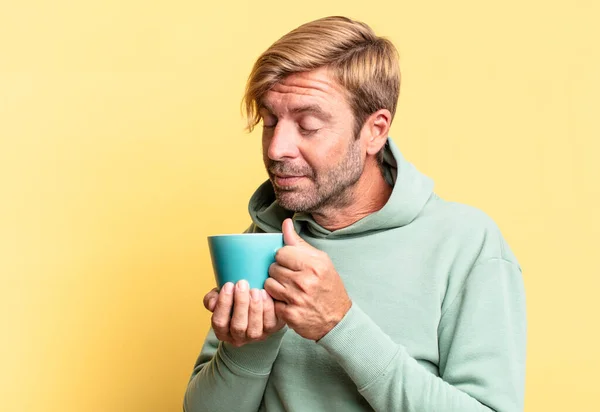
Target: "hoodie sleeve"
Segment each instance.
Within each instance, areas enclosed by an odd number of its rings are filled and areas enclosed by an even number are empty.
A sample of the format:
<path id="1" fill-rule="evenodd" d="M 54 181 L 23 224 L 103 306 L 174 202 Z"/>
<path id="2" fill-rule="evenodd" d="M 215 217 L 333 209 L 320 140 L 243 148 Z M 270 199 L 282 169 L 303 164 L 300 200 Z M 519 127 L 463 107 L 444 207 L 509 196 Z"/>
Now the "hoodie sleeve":
<path id="1" fill-rule="evenodd" d="M 211 328 L 209 332 L 195 366 L 185 394 L 183 408 L 184 412 L 255 412 L 259 409 L 272 366 L 277 356 L 286 327 L 271 336 L 265 341 L 248 344 L 238 348 L 227 343 L 219 342 Z"/>
<path id="2" fill-rule="evenodd" d="M 524 291 L 520 269 L 515 263 L 498 258 L 485 260 L 473 267 L 461 291 L 442 315 L 438 326 L 439 354 L 439 377 L 432 374 L 411 357 L 404 346 L 396 344 L 372 319 L 354 304 L 342 321 L 318 342 L 334 356 L 357 385 L 359 391 L 377 412 L 514 412 L 523 411 L 526 328 Z"/>

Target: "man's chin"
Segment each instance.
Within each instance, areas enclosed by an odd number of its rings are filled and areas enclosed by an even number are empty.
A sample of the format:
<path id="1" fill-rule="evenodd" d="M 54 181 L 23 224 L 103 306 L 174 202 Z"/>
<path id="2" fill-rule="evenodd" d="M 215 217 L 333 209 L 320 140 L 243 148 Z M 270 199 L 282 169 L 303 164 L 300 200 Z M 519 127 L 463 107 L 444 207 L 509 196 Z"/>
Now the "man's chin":
<path id="1" fill-rule="evenodd" d="M 308 204 L 305 197 L 298 193 L 292 193 L 288 191 L 276 193 L 276 199 L 278 204 L 283 208 L 290 211 L 295 212 L 306 212 L 310 210 L 312 205 Z"/>
<path id="2" fill-rule="evenodd" d="M 285 198 L 285 196 L 277 196 L 276 199 L 278 204 L 283 208 L 290 211 L 295 212 L 300 212 L 301 208 L 298 202 L 290 201 L 291 200 Z"/>

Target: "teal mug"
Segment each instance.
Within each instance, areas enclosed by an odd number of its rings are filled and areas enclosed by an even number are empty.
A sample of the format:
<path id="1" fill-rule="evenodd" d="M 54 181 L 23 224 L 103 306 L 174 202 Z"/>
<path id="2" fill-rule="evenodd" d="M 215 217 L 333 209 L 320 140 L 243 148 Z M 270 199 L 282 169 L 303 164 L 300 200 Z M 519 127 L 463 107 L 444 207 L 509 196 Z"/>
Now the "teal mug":
<path id="1" fill-rule="evenodd" d="M 251 288 L 264 289 L 264 283 L 268 277 L 269 266 L 275 261 L 275 255 L 278 249 L 284 246 L 283 233 L 249 233 L 243 234 L 214 235 L 208 237 L 208 243 L 216 282 L 219 289 L 227 282 L 235 283 L 243 279 L 247 280 Z"/>

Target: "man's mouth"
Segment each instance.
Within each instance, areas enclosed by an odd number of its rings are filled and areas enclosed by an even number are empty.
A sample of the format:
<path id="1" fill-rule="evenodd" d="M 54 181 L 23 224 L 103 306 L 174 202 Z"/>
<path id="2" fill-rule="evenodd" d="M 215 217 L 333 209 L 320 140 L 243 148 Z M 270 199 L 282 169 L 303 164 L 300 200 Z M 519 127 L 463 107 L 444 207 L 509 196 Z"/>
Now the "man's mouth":
<path id="1" fill-rule="evenodd" d="M 274 183 L 278 186 L 283 188 L 295 185 L 296 184 L 301 180 L 305 178 L 305 176 L 299 175 L 292 175 L 274 174 L 273 177 Z"/>

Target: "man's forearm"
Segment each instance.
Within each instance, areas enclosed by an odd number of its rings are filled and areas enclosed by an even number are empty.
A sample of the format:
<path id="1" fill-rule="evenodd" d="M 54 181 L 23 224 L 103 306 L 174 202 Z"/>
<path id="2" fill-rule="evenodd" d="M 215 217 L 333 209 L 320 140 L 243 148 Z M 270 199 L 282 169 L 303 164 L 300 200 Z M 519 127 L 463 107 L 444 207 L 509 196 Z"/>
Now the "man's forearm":
<path id="1" fill-rule="evenodd" d="M 406 412 L 410 411 L 433 412 L 517 412 L 522 411 L 521 377 L 511 375 L 511 370 L 516 375 L 521 375 L 519 354 L 509 354 L 509 351 L 498 350 L 499 356 L 494 356 L 494 344 L 481 345 L 482 350 L 488 353 L 476 354 L 455 355 L 461 365 L 460 379 L 451 371 L 446 371 L 448 381 L 435 375 L 421 365 L 409 355 L 405 347 L 397 344 L 386 334 L 359 308 L 354 303 L 347 315 L 335 329 L 318 342 L 331 353 L 354 381 L 359 391 L 377 412 Z M 486 340 L 494 340 L 495 336 L 488 336 Z"/>

